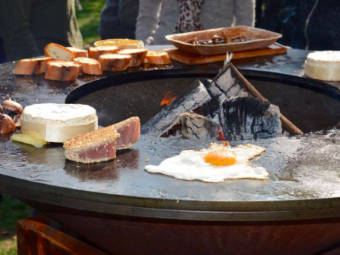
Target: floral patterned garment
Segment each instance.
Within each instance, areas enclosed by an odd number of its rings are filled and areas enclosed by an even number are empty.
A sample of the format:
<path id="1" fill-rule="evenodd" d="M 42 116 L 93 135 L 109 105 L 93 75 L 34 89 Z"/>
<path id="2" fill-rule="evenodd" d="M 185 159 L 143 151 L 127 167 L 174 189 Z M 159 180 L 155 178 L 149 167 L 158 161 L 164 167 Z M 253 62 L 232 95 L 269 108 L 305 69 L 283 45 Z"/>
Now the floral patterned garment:
<path id="1" fill-rule="evenodd" d="M 193 31 L 202 30 L 204 26 L 200 23 L 200 19 L 201 9 L 203 4 L 205 0 L 177 0 L 180 12 L 176 27 L 175 28 L 175 33 L 180 33 Z"/>

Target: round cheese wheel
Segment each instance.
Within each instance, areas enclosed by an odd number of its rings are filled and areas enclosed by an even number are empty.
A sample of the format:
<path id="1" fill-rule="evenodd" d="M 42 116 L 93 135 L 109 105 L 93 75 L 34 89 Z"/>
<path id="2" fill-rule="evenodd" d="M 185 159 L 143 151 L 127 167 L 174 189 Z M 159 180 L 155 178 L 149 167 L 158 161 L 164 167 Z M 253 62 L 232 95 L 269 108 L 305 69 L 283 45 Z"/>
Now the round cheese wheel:
<path id="1" fill-rule="evenodd" d="M 95 110 L 92 106 L 77 104 L 62 104 L 46 103 L 44 104 L 36 104 L 25 107 L 21 117 L 21 127 L 22 133 L 50 142 L 62 143 L 67 139 L 74 136 L 94 130 L 98 128 L 98 118 Z"/>
<path id="2" fill-rule="evenodd" d="M 309 53 L 305 62 L 305 73 L 308 77 L 320 80 L 329 81 L 340 81 L 340 51 L 315 51 L 317 52 Z"/>

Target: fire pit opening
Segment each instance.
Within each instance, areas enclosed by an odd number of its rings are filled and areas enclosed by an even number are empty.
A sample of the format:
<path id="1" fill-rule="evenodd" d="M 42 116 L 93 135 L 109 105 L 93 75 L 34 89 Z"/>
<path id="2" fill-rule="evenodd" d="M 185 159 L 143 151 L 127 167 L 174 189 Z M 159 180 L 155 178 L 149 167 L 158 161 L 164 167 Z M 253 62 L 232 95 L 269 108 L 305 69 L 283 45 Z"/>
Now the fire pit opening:
<path id="1" fill-rule="evenodd" d="M 216 75 L 208 72 L 204 73 L 167 73 L 156 71 L 151 71 L 143 74 L 138 73 L 118 75 L 89 83 L 76 89 L 69 94 L 66 100 L 67 103 L 80 103 L 90 105 L 97 109 L 99 118 L 100 125 L 104 126 L 121 120 L 133 115 L 139 116 L 143 124 L 150 119 L 164 107 L 170 103 L 176 98 L 182 97 L 188 90 L 192 89 L 195 80 L 200 79 L 210 79 Z M 324 83 L 293 77 L 280 75 L 268 74 L 261 72 L 256 73 L 252 72 L 250 75 L 246 75 L 248 79 L 262 95 L 269 99 L 271 103 L 279 106 L 281 112 L 304 132 L 310 132 L 320 130 L 328 129 L 336 126 L 340 119 L 340 95 L 339 91 Z"/>

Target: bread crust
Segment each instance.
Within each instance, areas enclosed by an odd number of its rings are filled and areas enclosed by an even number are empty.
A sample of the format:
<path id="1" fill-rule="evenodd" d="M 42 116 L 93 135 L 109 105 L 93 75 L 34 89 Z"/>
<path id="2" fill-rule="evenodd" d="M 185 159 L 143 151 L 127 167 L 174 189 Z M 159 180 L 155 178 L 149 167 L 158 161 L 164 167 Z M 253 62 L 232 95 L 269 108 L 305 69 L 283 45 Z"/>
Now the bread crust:
<path id="1" fill-rule="evenodd" d="M 81 68 L 81 72 L 92 75 L 101 75 L 102 73 L 101 63 L 98 60 L 86 57 L 79 57 L 74 59 L 74 62 L 80 64 Z"/>
<path id="2" fill-rule="evenodd" d="M 171 63 L 171 61 L 170 57 L 168 53 L 164 51 L 151 51 L 149 50 L 146 55 L 145 57 L 145 61 L 143 62 L 153 65 L 166 65 Z"/>
<path id="3" fill-rule="evenodd" d="M 47 62 L 51 60 L 51 58 L 49 57 L 41 57 L 37 58 L 27 59 L 22 59 L 17 62 L 15 67 L 13 71 L 13 74 L 18 75 L 28 75 L 41 74 L 45 72 L 47 68 Z"/>
<path id="4" fill-rule="evenodd" d="M 144 60 L 145 57 L 147 53 L 147 49 L 124 49 L 119 51 L 118 50 L 118 54 L 125 55 L 130 55 L 132 58 L 132 60 L 130 64 L 131 67 L 137 67 L 143 64 Z"/>
<path id="5" fill-rule="evenodd" d="M 116 46 L 100 46 L 96 47 L 90 47 L 88 50 L 88 55 L 90 58 L 99 59 L 100 56 L 104 54 L 113 54 L 117 52 L 119 48 Z"/>
<path id="6" fill-rule="evenodd" d="M 45 56 L 47 56 L 57 60 L 71 61 L 74 57 L 73 52 L 69 49 L 59 44 L 55 43 L 50 43 L 46 45 L 44 49 Z"/>
<path id="7" fill-rule="evenodd" d="M 64 81 L 71 81 L 77 79 L 80 69 L 80 65 L 71 61 L 61 61 L 55 60 L 53 61 L 49 61 L 47 64 L 47 69 L 44 78 L 49 80 Z"/>
<path id="8" fill-rule="evenodd" d="M 122 71 L 127 69 L 130 65 L 132 58 L 130 55 L 110 54 L 104 54 L 99 57 L 99 58 L 102 68 L 103 71 Z"/>
<path id="9" fill-rule="evenodd" d="M 72 54 L 73 54 L 74 58 L 81 57 L 88 57 L 88 51 L 84 49 L 74 48 L 76 47 L 67 47 L 67 49 L 71 50 Z"/>

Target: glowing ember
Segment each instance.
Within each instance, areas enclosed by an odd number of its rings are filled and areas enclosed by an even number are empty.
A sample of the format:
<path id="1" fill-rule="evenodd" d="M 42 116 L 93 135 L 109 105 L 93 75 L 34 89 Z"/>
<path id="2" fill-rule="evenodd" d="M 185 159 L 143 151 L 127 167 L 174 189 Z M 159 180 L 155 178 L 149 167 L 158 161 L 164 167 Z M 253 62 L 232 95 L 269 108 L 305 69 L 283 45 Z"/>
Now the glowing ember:
<path id="1" fill-rule="evenodd" d="M 176 97 L 177 96 L 173 95 L 171 91 L 168 91 L 165 95 L 161 102 L 160 101 L 160 106 L 165 106 L 170 104 Z"/>

